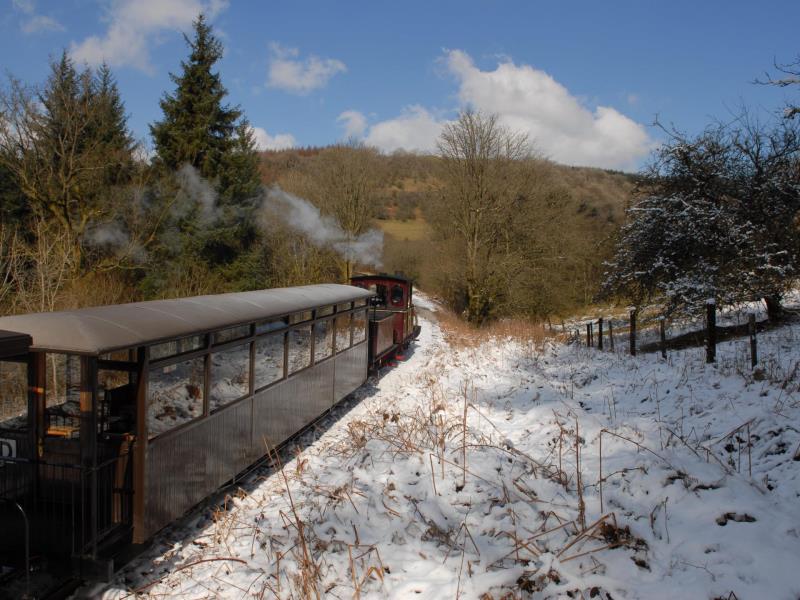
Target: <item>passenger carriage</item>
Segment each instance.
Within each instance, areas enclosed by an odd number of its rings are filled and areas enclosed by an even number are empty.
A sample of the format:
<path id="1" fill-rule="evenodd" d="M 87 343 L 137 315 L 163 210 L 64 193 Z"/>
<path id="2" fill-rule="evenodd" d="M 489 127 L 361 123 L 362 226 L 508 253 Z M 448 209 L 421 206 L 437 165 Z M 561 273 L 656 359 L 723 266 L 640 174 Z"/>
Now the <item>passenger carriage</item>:
<path id="1" fill-rule="evenodd" d="M 140 544 L 265 455 L 269 447 L 281 444 L 364 383 L 372 357 L 379 361 L 406 345 L 414 332 L 410 282 L 388 277 L 384 284 L 403 286 L 402 296 L 390 287 L 383 306 L 369 306 L 374 293 L 367 278 L 354 278 L 354 286 L 330 284 L 147 302 L 0 318 L 0 398 L 0 563 L 0 578 L 4 567 L 19 567 L 28 555 L 48 562 L 47 568 L 57 576 L 71 574 L 83 578 L 110 576 L 119 550 Z M 384 317 L 391 317 L 392 328 L 374 348 L 368 340 L 368 311 L 380 334 Z M 30 551 L 25 553 L 25 518 L 30 528 Z"/>

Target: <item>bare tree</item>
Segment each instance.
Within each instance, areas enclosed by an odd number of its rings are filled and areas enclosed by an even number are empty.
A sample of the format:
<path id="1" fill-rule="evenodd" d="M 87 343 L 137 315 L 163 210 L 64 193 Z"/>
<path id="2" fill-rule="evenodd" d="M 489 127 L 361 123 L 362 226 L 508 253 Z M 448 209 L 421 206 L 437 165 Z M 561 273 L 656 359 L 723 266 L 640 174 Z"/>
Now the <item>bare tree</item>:
<path id="1" fill-rule="evenodd" d="M 353 140 L 346 143 L 334 146 L 321 153 L 314 162 L 313 170 L 311 174 L 314 198 L 322 210 L 333 217 L 347 236 L 346 243 L 352 243 L 369 229 L 374 210 L 376 193 L 380 187 L 384 178 L 384 165 L 377 150 Z M 342 259 L 343 275 L 347 281 L 352 274 L 354 261 L 350 256 Z"/>
<path id="2" fill-rule="evenodd" d="M 774 66 L 782 75 L 776 78 L 768 74 L 764 80 L 756 80 L 756 83 L 767 85 L 772 85 L 778 87 L 800 86 L 800 54 L 795 61 L 787 64 L 779 64 L 776 62 Z M 793 118 L 800 114 L 800 105 L 796 105 L 788 104 L 783 111 L 786 118 Z"/>
<path id="3" fill-rule="evenodd" d="M 462 112 L 456 121 L 445 126 L 438 143 L 442 182 L 440 202 L 435 212 L 434 225 L 444 238 L 457 240 L 459 252 L 463 253 L 463 304 L 467 319 L 478 324 L 490 317 L 497 304 L 511 265 L 515 263 L 510 225 L 529 188 L 532 171 L 528 168 L 533 152 L 527 136 L 510 131 L 498 122 L 498 115 L 469 111 Z"/>
<path id="4" fill-rule="evenodd" d="M 12 228 L 4 223 L 0 223 L 0 311 L 5 306 L 13 301 L 15 288 L 14 275 L 19 269 L 20 254 L 20 239 L 17 230 Z"/>
<path id="5" fill-rule="evenodd" d="M 12 267 L 12 276 L 16 289 L 14 310 L 20 309 L 26 312 L 49 312 L 58 309 L 65 290 L 72 280 L 78 258 L 76 247 L 68 230 L 50 227 L 45 220 L 40 218 L 34 221 L 32 229 L 32 239 L 30 243 L 18 245 Z"/>

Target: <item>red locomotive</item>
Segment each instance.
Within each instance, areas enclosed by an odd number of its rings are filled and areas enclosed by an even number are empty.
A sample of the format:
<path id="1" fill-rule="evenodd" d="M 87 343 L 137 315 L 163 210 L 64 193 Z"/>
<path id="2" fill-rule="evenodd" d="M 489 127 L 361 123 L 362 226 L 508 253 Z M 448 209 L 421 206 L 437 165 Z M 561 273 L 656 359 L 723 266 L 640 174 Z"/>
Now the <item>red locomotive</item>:
<path id="1" fill-rule="evenodd" d="M 420 327 L 417 323 L 413 302 L 413 284 L 410 280 L 400 275 L 378 274 L 376 275 L 359 275 L 351 278 L 351 285 L 371 291 L 374 295 L 370 303 L 371 307 L 369 315 L 369 363 L 374 368 L 379 368 L 403 356 L 403 352 L 420 333 Z"/>

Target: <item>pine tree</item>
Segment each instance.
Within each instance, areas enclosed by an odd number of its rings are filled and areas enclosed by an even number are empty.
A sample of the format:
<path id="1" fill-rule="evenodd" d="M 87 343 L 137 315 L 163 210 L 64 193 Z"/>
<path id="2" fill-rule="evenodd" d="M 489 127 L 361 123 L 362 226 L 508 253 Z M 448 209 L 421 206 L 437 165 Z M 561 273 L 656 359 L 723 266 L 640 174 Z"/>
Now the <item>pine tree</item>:
<path id="1" fill-rule="evenodd" d="M 104 63 L 98 69 L 94 79 L 91 105 L 92 121 L 90 135 L 96 139 L 98 151 L 105 156 L 107 165 L 104 173 L 105 183 L 109 184 L 128 183 L 133 165 L 133 156 L 137 146 L 127 125 L 127 116 L 116 81 L 108 65 Z"/>
<path id="2" fill-rule="evenodd" d="M 174 94 L 165 94 L 160 103 L 165 118 L 150 126 L 158 161 L 169 170 L 174 171 L 187 163 L 197 169 L 204 178 L 214 180 L 221 175 L 227 155 L 231 152 L 235 138 L 236 124 L 241 115 L 240 109 L 222 104 L 227 92 L 218 73 L 212 71 L 215 64 L 223 55 L 222 43 L 214 36 L 202 13 L 194 23 L 194 39 L 184 37 L 191 50 L 188 60 L 181 62 L 182 73 L 169 75 L 176 86 Z"/>
<path id="3" fill-rule="evenodd" d="M 259 160 L 254 134 L 251 125 L 247 119 L 243 116 L 236 127 L 230 150 L 225 157 L 220 176 L 221 202 L 225 204 L 251 204 L 257 198 L 260 189 Z"/>
<path id="4" fill-rule="evenodd" d="M 177 88 L 172 94 L 165 94 L 160 103 L 165 117 L 150 126 L 156 152 L 155 165 L 169 178 L 174 173 L 183 205 L 181 216 L 171 224 L 170 242 L 164 244 L 163 260 L 172 267 L 190 264 L 202 264 L 215 282 L 215 289 L 239 289 L 259 287 L 259 277 L 251 267 L 254 255 L 259 253 L 260 234 L 252 214 L 259 204 L 260 179 L 257 154 L 252 129 L 239 108 L 223 104 L 227 92 L 213 66 L 222 58 L 223 47 L 201 14 L 194 23 L 194 34 L 192 40 L 185 36 L 190 52 L 188 59 L 182 62 L 180 75 L 170 75 Z M 186 171 L 188 164 L 203 180 L 199 184 L 213 195 L 213 210 L 197 205 L 203 195 L 192 191 L 187 183 L 196 176 Z"/>

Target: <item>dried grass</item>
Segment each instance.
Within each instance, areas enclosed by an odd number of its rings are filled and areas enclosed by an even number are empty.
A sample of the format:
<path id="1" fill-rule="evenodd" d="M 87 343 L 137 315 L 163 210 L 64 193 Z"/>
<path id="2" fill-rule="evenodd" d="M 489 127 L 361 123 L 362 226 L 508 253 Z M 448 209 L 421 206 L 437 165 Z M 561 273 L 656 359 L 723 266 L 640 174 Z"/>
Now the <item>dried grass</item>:
<path id="1" fill-rule="evenodd" d="M 547 341 L 566 340 L 566 334 L 549 330 L 545 324 L 540 322 L 534 322 L 529 319 L 518 317 L 504 318 L 479 327 L 469 323 L 451 311 L 445 308 L 440 308 L 435 314 L 436 318 L 440 324 L 446 340 L 453 348 L 458 350 L 477 347 L 495 340 L 514 340 L 532 349 L 539 348 Z"/>

